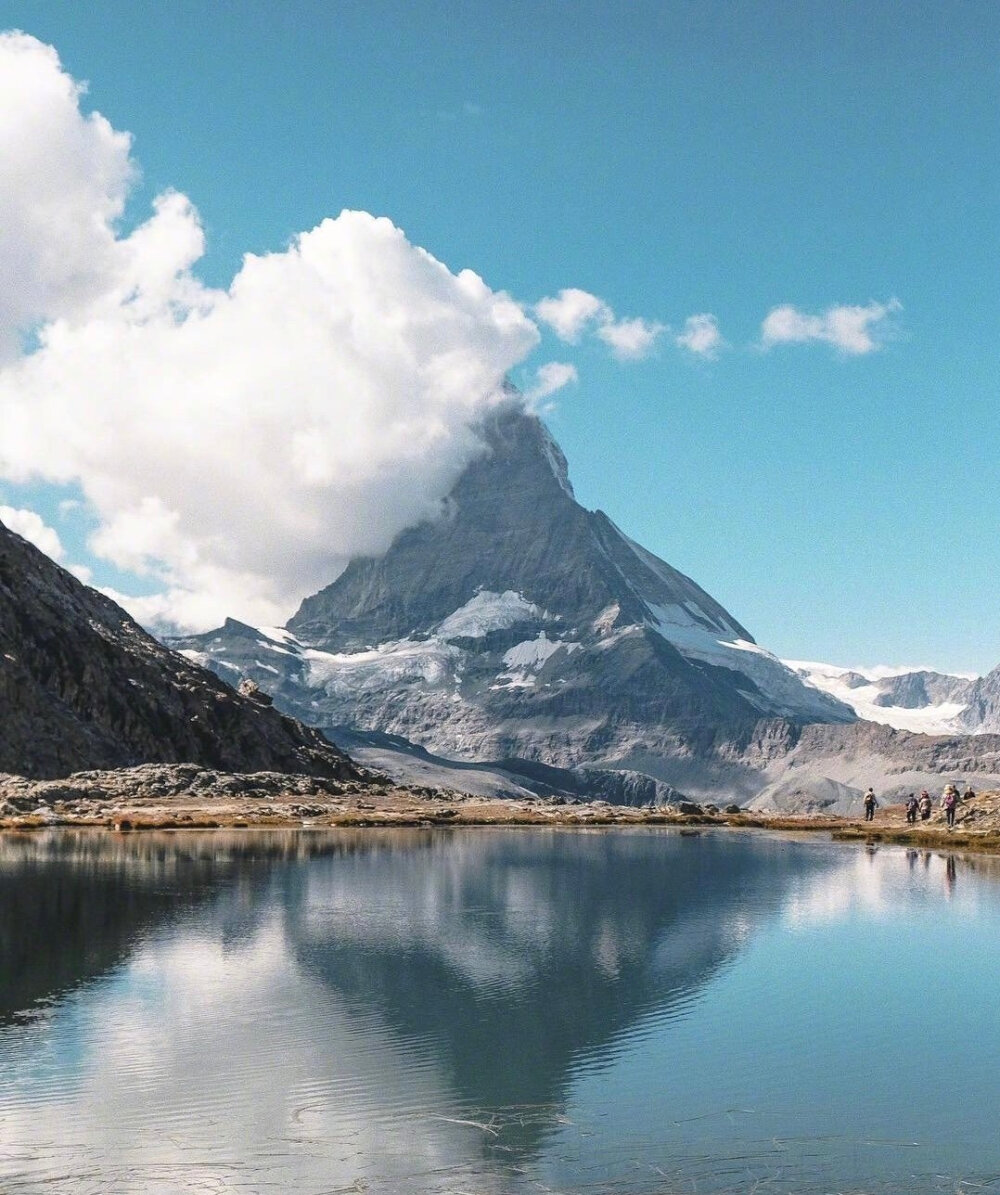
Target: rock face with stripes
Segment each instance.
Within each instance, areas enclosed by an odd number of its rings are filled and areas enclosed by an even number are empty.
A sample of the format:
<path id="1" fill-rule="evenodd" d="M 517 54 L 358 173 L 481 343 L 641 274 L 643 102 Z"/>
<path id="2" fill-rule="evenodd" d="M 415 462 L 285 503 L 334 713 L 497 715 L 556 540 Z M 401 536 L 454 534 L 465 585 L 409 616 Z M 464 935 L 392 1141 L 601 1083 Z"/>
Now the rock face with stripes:
<path id="1" fill-rule="evenodd" d="M 351 761 L 318 733 L 251 696 L 241 696 L 212 673 L 159 644 L 108 598 L 81 583 L 22 538 L 0 526 L 0 772 L 50 779 L 86 769 L 113 768 L 144 763 L 193 763 L 230 772 L 276 771 L 349 779 L 359 775 Z"/>

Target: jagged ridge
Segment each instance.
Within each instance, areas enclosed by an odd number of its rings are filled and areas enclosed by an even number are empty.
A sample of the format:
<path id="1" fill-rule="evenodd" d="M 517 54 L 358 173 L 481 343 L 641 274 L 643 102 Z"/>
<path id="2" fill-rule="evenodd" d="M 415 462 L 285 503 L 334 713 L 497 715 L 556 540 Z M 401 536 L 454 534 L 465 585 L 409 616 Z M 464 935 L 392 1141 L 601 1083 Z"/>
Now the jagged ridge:
<path id="1" fill-rule="evenodd" d="M 40 778 L 57 777 L 85 769 L 112 768 L 146 762 L 189 762 L 233 772 L 280 771 L 345 778 L 359 775 L 347 757 L 316 732 L 261 701 L 238 695 L 218 677 L 161 646 L 111 600 L 83 584 L 0 523 L 0 770 Z"/>

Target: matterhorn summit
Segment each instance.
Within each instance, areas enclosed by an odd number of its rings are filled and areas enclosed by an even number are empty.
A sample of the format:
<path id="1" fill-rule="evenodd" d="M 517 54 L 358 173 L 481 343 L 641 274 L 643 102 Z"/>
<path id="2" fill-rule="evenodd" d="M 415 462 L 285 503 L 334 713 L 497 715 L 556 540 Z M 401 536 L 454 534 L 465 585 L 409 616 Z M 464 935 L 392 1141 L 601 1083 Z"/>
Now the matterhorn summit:
<path id="1" fill-rule="evenodd" d="M 835 723 L 855 720 L 852 708 L 817 688 L 756 643 L 751 633 L 700 586 L 629 538 L 603 512 L 586 510 L 574 497 L 564 456 L 540 419 L 513 405 L 493 415 L 482 430 L 485 452 L 466 468 L 444 504 L 441 517 L 402 532 L 382 557 L 354 559 L 335 581 L 304 602 L 285 628 L 255 629 L 230 620 L 222 629 L 178 642 L 185 652 L 231 679 L 247 676 L 273 695 L 277 705 L 323 728 L 349 727 L 401 736 L 441 755 L 468 761 L 515 757 L 563 767 L 630 769 L 674 783 L 690 780 L 704 754 L 739 753 L 757 733 L 762 720 Z"/>

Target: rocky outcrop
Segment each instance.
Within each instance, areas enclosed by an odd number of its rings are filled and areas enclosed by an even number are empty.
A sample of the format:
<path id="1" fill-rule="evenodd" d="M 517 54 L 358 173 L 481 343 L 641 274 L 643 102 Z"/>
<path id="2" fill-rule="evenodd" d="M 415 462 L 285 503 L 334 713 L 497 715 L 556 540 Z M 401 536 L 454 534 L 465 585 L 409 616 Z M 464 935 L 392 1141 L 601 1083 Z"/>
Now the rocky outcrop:
<path id="1" fill-rule="evenodd" d="M 684 796 L 670 785 L 637 771 L 588 768 L 560 768 L 533 761 L 511 758 L 495 761 L 459 761 L 436 755 L 398 736 L 340 726 L 328 729 L 329 736 L 356 760 L 384 774 L 397 784 L 410 788 L 427 786 L 484 797 L 509 798 L 541 797 L 568 800 L 603 800 L 617 805 L 662 807 L 677 804 Z"/>
<path id="2" fill-rule="evenodd" d="M 279 771 L 343 778 L 359 775 L 350 760 L 316 730 L 276 711 L 254 695 L 240 695 L 216 676 L 160 645 L 111 600 L 80 582 L 31 545 L 0 524 L 0 771 L 48 779 L 88 768 L 115 768 L 145 762 L 187 762 L 234 772 Z"/>
<path id="3" fill-rule="evenodd" d="M 5 805 L 12 811 L 23 812 L 37 807 L 77 801 L 127 803 L 141 800 L 185 798 L 208 803 L 231 798 L 260 799 L 282 797 L 338 796 L 345 791 L 361 787 L 357 780 L 338 780 L 330 777 L 272 772 L 241 774 L 227 773 L 190 764 L 148 764 L 129 768 L 77 772 L 58 779 L 33 780 L 23 776 L 0 774 L 0 813 Z"/>
<path id="4" fill-rule="evenodd" d="M 964 790 L 971 783 L 976 789 L 1000 787 L 1000 736 L 922 735 L 864 721 L 848 726 L 809 725 L 797 729 L 786 750 L 758 771 L 763 785 L 747 801 L 751 808 L 792 813 L 823 812 L 849 816 L 859 813 L 861 796 L 870 784 L 883 804 L 902 801 L 908 793 L 926 788 L 937 796 L 949 782 Z"/>
<path id="5" fill-rule="evenodd" d="M 965 694 L 966 707 L 955 721 L 971 733 L 1000 733 L 1000 665 L 989 673 L 973 682 Z"/>
<path id="6" fill-rule="evenodd" d="M 884 678 L 877 682 L 880 692 L 874 704 L 884 707 L 897 707 L 907 709 L 918 709 L 947 702 L 965 703 L 974 683 L 964 678 L 927 671 L 918 671 Z"/>

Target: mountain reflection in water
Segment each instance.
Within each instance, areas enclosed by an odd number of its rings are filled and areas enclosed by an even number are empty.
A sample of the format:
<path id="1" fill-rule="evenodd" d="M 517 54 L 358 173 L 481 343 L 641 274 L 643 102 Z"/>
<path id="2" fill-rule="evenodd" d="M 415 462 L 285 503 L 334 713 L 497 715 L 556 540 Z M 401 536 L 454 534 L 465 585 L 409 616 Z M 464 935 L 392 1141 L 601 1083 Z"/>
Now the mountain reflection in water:
<path id="1" fill-rule="evenodd" d="M 714 832 L 690 839 L 665 831 L 380 831 L 113 834 L 55 831 L 0 837 L 0 1189 L 104 1191 L 522 1191 L 545 1179 L 557 1190 L 677 1190 L 627 1159 L 613 1165 L 564 1123 L 579 1088 L 691 1016 L 706 993 L 764 926 L 819 924 L 858 904 L 876 909 L 899 876 L 943 869 L 942 894 L 961 892 L 964 863 L 894 855 L 895 870 L 857 850 Z M 685 1065 L 662 1077 L 672 1093 L 654 1117 L 682 1118 L 699 1096 Z M 706 1155 L 698 1190 L 728 1190 Z M 653 1091 L 609 1093 L 607 1100 L 658 1102 Z M 670 1167 L 669 1133 L 659 1148 L 661 1177 Z"/>

